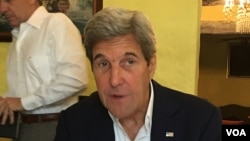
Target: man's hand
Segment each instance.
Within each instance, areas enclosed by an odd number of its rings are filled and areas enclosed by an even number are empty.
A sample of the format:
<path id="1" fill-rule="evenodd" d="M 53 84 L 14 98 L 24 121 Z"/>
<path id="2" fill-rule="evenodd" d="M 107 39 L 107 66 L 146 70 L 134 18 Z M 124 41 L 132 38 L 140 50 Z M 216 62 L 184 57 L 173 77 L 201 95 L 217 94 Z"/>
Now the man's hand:
<path id="1" fill-rule="evenodd" d="M 1 124 L 5 124 L 8 118 L 10 119 L 10 122 L 11 124 L 14 123 L 14 111 L 20 111 L 24 110 L 24 109 L 21 103 L 21 99 L 19 98 L 8 97 L 4 98 L 0 97 L 0 112 Z"/>
<path id="2" fill-rule="evenodd" d="M 7 97 L 4 99 L 7 101 L 9 108 L 13 111 L 23 111 L 24 109 L 21 102 L 21 98 Z"/>
<path id="3" fill-rule="evenodd" d="M 12 118 L 11 113 L 14 113 L 12 112 L 11 112 L 9 107 L 8 108 L 8 104 L 7 101 L 3 98 L 1 96 L 0 101 L 0 111 L 1 123 L 2 125 L 6 123 L 8 116 L 10 119 L 10 123 L 13 123 L 14 121 L 13 116 Z"/>

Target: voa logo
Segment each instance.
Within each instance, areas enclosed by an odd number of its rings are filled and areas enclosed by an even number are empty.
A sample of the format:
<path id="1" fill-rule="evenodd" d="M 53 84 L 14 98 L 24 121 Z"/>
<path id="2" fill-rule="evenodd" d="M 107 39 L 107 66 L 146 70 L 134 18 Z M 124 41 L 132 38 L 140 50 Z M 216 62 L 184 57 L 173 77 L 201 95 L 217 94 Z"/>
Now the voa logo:
<path id="1" fill-rule="evenodd" d="M 244 129 L 226 129 L 227 135 L 230 136 L 246 136 L 246 133 Z"/>

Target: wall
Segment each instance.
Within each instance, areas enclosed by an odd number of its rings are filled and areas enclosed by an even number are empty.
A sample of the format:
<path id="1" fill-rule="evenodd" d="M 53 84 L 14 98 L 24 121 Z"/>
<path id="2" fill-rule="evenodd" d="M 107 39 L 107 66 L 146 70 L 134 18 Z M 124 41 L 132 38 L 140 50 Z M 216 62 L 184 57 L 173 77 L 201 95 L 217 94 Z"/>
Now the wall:
<path id="1" fill-rule="evenodd" d="M 225 41 L 225 39 L 234 38 L 239 38 L 239 35 L 231 35 L 233 36 L 225 35 L 203 35 L 201 36 L 200 59 L 200 67 L 198 95 L 201 97 L 206 99 L 216 105 L 220 106 L 232 103 L 235 104 L 239 104 L 245 106 L 250 106 L 250 101 L 249 103 L 250 95 L 249 96 L 250 89 L 250 78 L 227 78 L 227 59 L 229 48 L 229 44 L 237 42 L 240 43 L 240 41 L 234 40 Z"/>
<path id="2" fill-rule="evenodd" d="M 157 47 L 158 65 L 155 77 L 156 80 L 174 89 L 180 90 L 188 93 L 197 94 L 198 69 L 199 43 L 199 22 L 200 16 L 199 12 L 200 6 L 200 1 L 195 0 L 183 1 L 175 1 L 149 0 L 129 0 L 125 1 L 109 0 L 104 0 L 104 6 L 118 6 L 126 8 L 135 9 L 141 10 L 148 16 L 151 21 L 156 33 L 156 37 L 158 42 Z"/>
<path id="3" fill-rule="evenodd" d="M 6 79 L 5 73 L 6 75 L 6 71 L 5 64 L 6 62 L 7 48 L 9 44 L 10 43 L 0 43 L 0 95 L 4 92 L 5 92 L 7 86 L 6 85 L 6 81 L 5 77 Z"/>
<path id="4" fill-rule="evenodd" d="M 160 0 L 129 0 L 125 1 L 109 0 L 104 0 L 104 6 L 118 6 L 126 8 L 142 10 L 150 19 L 155 30 L 156 34 L 157 41 L 157 45 L 158 67 L 155 75 L 155 79 L 160 82 L 174 89 L 175 89 L 193 94 L 197 94 L 198 68 L 197 66 L 199 53 L 199 15 L 199 11 L 200 3 L 195 0 L 185 1 L 173 1 L 169 2 Z M 90 77 L 91 79 L 89 89 L 84 94 L 88 95 L 91 91 L 95 90 L 95 86 L 92 74 L 90 68 Z M 5 48 L 6 44 L 0 43 L 0 48 Z M 1 88 L 0 92 L 5 91 L 5 88 Z M 1 77 L 1 83 L 4 77 Z M 2 68 L 4 64 L 0 64 Z"/>
<path id="5" fill-rule="evenodd" d="M 6 84 L 5 73 L 6 75 L 5 62 L 7 61 L 5 61 L 7 53 L 7 48 L 9 44 L 10 43 L 0 43 L 0 95 L 4 92 L 5 92 L 7 88 Z M 0 141 L 10 141 L 9 139 L 1 138 L 0 136 Z"/>

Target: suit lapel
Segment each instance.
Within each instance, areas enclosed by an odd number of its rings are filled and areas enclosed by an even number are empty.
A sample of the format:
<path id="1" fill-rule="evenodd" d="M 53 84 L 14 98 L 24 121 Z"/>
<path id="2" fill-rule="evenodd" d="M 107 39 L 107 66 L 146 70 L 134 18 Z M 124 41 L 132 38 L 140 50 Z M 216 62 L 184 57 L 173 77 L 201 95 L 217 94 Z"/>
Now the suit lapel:
<path id="1" fill-rule="evenodd" d="M 113 122 L 108 113 L 107 109 L 103 106 L 102 105 L 100 99 L 98 105 L 98 107 L 95 114 L 92 125 L 90 131 L 91 135 L 91 141 L 115 141 L 115 138 L 113 126 Z"/>
<path id="2" fill-rule="evenodd" d="M 158 85 L 157 83 L 153 81 L 154 89 L 154 97 L 153 114 L 152 121 L 151 136 L 151 140 L 162 141 L 169 141 L 173 140 L 172 134 L 172 132 L 174 137 L 174 135 L 175 127 L 177 120 L 174 116 L 174 114 L 177 110 L 178 108 L 178 104 L 177 104 L 170 99 L 171 98 L 167 96 L 169 95 L 163 91 L 162 86 Z M 166 134 L 170 135 L 168 136 L 170 137 L 166 137 Z"/>
<path id="3" fill-rule="evenodd" d="M 114 132 L 112 120 L 111 122 L 110 120 L 106 118 L 104 119 L 94 120 L 96 121 L 91 127 L 91 141 L 115 141 L 115 137 Z"/>

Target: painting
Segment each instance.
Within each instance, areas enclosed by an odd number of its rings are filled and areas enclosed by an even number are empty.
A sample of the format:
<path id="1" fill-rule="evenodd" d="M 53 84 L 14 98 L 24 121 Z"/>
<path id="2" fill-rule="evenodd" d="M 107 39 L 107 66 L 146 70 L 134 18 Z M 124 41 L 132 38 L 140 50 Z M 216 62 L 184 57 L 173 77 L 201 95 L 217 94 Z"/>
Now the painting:
<path id="1" fill-rule="evenodd" d="M 225 1 L 226 0 L 202 0 L 202 6 L 213 6 L 220 5 L 224 5 Z"/>
<path id="2" fill-rule="evenodd" d="M 103 0 L 42 0 L 42 3 L 44 7 L 46 7 L 47 10 L 52 13 L 55 12 L 61 12 L 68 16 L 76 26 L 79 30 L 81 33 L 83 38 L 83 30 L 85 26 L 86 23 L 90 17 L 98 11 L 102 9 L 103 5 Z M 0 42 L 10 42 L 11 40 L 11 36 L 10 32 L 12 28 L 11 27 L 8 23 L 6 19 L 1 14 L 0 19 Z"/>

